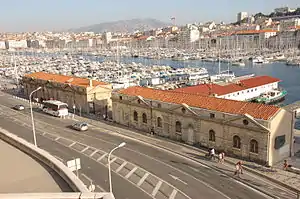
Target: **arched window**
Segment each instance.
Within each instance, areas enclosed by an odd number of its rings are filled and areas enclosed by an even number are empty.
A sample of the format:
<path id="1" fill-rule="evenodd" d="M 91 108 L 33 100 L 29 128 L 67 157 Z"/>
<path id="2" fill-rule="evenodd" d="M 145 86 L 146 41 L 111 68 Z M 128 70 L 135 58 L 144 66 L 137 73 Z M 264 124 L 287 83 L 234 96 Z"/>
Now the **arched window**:
<path id="1" fill-rule="evenodd" d="M 142 116 L 143 123 L 147 123 L 147 116 L 144 112 Z"/>
<path id="2" fill-rule="evenodd" d="M 258 142 L 256 140 L 252 139 L 250 142 L 250 152 L 254 153 L 258 153 Z"/>
<path id="3" fill-rule="evenodd" d="M 157 127 L 162 127 L 162 121 L 161 117 L 158 117 L 157 120 Z"/>
<path id="4" fill-rule="evenodd" d="M 182 132 L 181 123 L 182 122 L 176 121 L 176 123 L 175 128 L 176 132 L 181 133 Z"/>
<path id="5" fill-rule="evenodd" d="M 233 147 L 236 148 L 240 149 L 241 147 L 241 141 L 239 136 L 235 135 L 233 138 Z"/>
<path id="6" fill-rule="evenodd" d="M 209 141 L 215 142 L 215 134 L 214 130 L 210 130 L 209 133 Z"/>
<path id="7" fill-rule="evenodd" d="M 134 113 L 133 118 L 134 116 L 134 121 L 138 121 L 138 114 L 135 110 Z"/>

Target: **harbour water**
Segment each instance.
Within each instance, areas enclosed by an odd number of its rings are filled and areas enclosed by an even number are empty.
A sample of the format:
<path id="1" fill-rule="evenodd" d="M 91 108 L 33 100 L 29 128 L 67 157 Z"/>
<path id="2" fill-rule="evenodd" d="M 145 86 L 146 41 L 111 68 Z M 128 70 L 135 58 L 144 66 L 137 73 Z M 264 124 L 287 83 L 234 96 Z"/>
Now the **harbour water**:
<path id="1" fill-rule="evenodd" d="M 267 75 L 281 79 L 282 81 L 280 84 L 281 87 L 287 90 L 287 95 L 283 105 L 292 103 L 300 100 L 300 67 L 288 66 L 285 63 L 275 62 L 273 63 L 258 65 L 247 64 L 243 67 L 234 66 L 230 66 L 226 63 L 221 63 L 221 71 L 230 70 L 234 72 L 236 76 L 251 74 L 260 75 Z M 167 65 L 175 68 L 182 67 L 203 67 L 207 69 L 210 74 L 214 74 L 218 73 L 219 69 L 219 62 L 203 62 L 198 60 L 178 61 L 163 59 L 155 60 L 157 59 L 148 59 L 140 57 L 136 58 L 128 57 L 120 57 L 120 62 L 125 63 L 130 63 L 134 62 L 137 63 L 141 63 L 145 65 Z M 55 54 L 49 53 L 39 53 L 23 52 L 19 54 L 25 54 L 31 56 L 51 56 L 56 57 L 62 54 L 56 53 Z M 115 59 L 110 57 L 97 57 L 93 56 L 83 55 L 84 58 L 91 60 L 95 60 L 101 62 L 106 60 Z"/>

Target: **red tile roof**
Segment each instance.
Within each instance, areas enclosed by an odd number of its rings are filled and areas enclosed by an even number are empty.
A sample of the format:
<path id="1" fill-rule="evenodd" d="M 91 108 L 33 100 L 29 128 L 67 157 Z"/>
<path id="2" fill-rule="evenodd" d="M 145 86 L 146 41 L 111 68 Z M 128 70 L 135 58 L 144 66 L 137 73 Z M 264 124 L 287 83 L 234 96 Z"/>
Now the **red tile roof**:
<path id="1" fill-rule="evenodd" d="M 215 84 L 202 84 L 194 86 L 187 87 L 175 89 L 173 90 L 180 92 L 198 94 L 205 95 L 209 95 L 216 94 L 220 96 L 248 89 L 253 88 L 267 84 L 278 82 L 280 81 L 280 79 L 268 76 L 256 76 L 246 79 L 242 80 L 241 79 L 239 84 L 233 84 L 235 83 L 228 84 L 223 86 Z"/>
<path id="2" fill-rule="evenodd" d="M 183 93 L 174 91 L 164 90 L 159 90 L 148 88 L 141 87 L 135 86 L 137 87 L 130 87 L 126 89 L 120 90 L 118 93 L 131 96 L 141 96 L 146 99 L 161 101 L 169 103 L 180 104 L 184 103 L 192 107 L 196 107 L 209 110 L 222 112 L 234 114 L 240 114 L 242 115 L 247 113 L 253 117 L 259 119 L 268 120 L 277 113 L 280 109 L 279 107 L 261 104 L 231 100 L 217 98 L 213 97 L 197 95 L 188 93 Z"/>
<path id="3" fill-rule="evenodd" d="M 88 87 L 89 85 L 89 79 L 76 77 L 72 76 L 68 76 L 56 74 L 47 73 L 43 72 L 35 72 L 37 73 L 27 74 L 24 76 L 38 79 L 47 80 L 45 81 L 50 80 L 56 82 L 62 83 L 69 84 L 82 87 Z M 108 85 L 107 83 L 98 81 L 92 80 L 92 84 L 93 86 L 104 85 Z"/>

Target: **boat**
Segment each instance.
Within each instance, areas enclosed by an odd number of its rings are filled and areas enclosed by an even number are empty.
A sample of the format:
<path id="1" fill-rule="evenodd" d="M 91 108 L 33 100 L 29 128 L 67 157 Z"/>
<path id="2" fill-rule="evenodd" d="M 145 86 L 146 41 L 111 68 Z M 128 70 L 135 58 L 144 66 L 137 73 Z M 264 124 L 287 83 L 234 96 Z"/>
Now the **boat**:
<path id="1" fill-rule="evenodd" d="M 200 79 L 208 78 L 209 76 L 209 74 L 206 68 L 201 68 L 199 71 L 191 73 L 189 73 L 189 81 L 202 80 Z"/>
<path id="2" fill-rule="evenodd" d="M 234 62 L 233 61 L 231 65 L 234 66 L 245 66 L 245 63 L 243 61 L 239 60 L 239 61 Z"/>
<path id="3" fill-rule="evenodd" d="M 250 60 L 251 60 L 253 64 L 265 64 L 269 63 L 269 61 L 264 59 L 261 57 L 257 57 L 253 58 L 250 58 Z"/>
<path id="4" fill-rule="evenodd" d="M 272 90 L 268 92 L 264 94 L 263 94 L 254 100 L 254 102 L 266 104 L 277 104 L 275 103 L 280 102 L 284 100 L 286 95 L 287 95 L 287 91 L 285 90 Z"/>

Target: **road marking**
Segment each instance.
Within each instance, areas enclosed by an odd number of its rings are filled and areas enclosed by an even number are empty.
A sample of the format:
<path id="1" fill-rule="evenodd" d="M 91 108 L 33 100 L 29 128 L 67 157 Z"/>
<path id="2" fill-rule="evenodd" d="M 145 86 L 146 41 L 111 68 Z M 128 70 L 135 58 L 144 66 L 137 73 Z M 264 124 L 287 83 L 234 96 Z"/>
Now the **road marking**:
<path id="1" fill-rule="evenodd" d="M 104 158 L 107 154 L 106 152 L 105 154 L 104 154 L 100 157 L 97 159 L 97 163 L 98 162 Z"/>
<path id="2" fill-rule="evenodd" d="M 55 155 L 53 156 L 62 162 L 64 162 L 64 160 L 58 156 Z"/>
<path id="3" fill-rule="evenodd" d="M 77 143 L 78 142 L 74 142 L 67 147 L 71 147 Z"/>
<path id="4" fill-rule="evenodd" d="M 89 146 L 88 146 L 81 151 L 79 152 L 82 153 L 89 149 Z"/>
<path id="5" fill-rule="evenodd" d="M 137 184 L 138 187 L 141 186 L 141 185 L 149 175 L 149 173 L 145 173 L 144 175 Z"/>
<path id="6" fill-rule="evenodd" d="M 174 179 L 176 181 L 178 181 L 186 185 L 187 185 L 187 183 L 179 178 L 180 177 L 175 176 L 171 174 L 167 174 Z"/>
<path id="7" fill-rule="evenodd" d="M 174 188 L 170 196 L 169 195 L 169 199 L 175 199 L 177 192 L 176 188 L 175 190 Z"/>
<path id="8" fill-rule="evenodd" d="M 134 167 L 125 177 L 127 180 L 137 169 L 137 167 Z"/>
<path id="9" fill-rule="evenodd" d="M 57 137 L 56 139 L 55 137 L 55 141 L 59 140 L 60 138 L 61 137 Z"/>
<path id="10" fill-rule="evenodd" d="M 90 181 L 90 183 L 94 181 L 83 173 L 80 174 L 89 181 Z"/>
<path id="11" fill-rule="evenodd" d="M 127 161 L 125 161 L 117 168 L 116 173 L 118 173 L 127 163 Z"/>
<path id="12" fill-rule="evenodd" d="M 90 158 L 91 157 L 99 151 L 97 148 L 93 153 L 90 154 Z"/>
<path id="13" fill-rule="evenodd" d="M 117 157 L 114 157 L 110 162 L 110 164 L 117 160 Z"/>
<path id="14" fill-rule="evenodd" d="M 160 187 L 161 187 L 162 183 L 162 181 L 159 181 L 156 185 L 151 195 L 154 197 L 156 196 L 157 192 L 158 192 Z"/>
<path id="15" fill-rule="evenodd" d="M 103 188 L 98 185 L 95 186 L 99 189 L 101 190 L 99 191 L 106 192 Z"/>
<path id="16" fill-rule="evenodd" d="M 188 165 L 189 168 L 197 172 L 199 172 L 199 170 L 193 167 L 189 166 Z"/>

